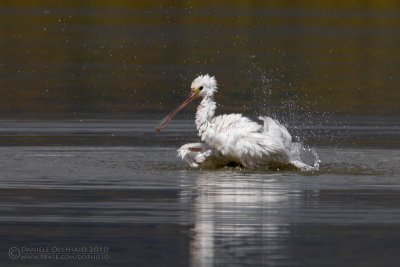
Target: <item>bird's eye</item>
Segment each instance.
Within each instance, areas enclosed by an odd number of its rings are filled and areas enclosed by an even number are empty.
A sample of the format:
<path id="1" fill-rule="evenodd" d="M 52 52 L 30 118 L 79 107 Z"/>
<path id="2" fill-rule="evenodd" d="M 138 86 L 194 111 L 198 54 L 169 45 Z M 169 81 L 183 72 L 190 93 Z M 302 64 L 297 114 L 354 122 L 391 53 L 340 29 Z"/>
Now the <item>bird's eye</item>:
<path id="1" fill-rule="evenodd" d="M 199 90 L 202 90 L 203 88 L 203 86 L 201 86 L 200 85 Z"/>

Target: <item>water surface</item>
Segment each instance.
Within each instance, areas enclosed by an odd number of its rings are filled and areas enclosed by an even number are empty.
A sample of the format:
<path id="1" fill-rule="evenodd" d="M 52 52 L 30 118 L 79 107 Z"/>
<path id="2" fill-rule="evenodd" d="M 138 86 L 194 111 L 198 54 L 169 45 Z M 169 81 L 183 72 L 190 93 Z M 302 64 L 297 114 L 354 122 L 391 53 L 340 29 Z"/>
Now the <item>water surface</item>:
<path id="1" fill-rule="evenodd" d="M 24 265 L 50 266 L 58 261 L 40 260 L 10 260 L 7 253 L 10 247 L 35 246 L 108 246 L 108 260 L 68 261 L 70 265 L 123 266 L 203 266 L 218 265 L 243 266 L 337 266 L 361 264 L 365 266 L 397 266 L 398 260 L 400 209 L 400 190 L 399 173 L 400 151 L 398 142 L 399 130 L 394 122 L 381 123 L 377 128 L 365 125 L 365 119 L 346 130 L 346 138 L 337 137 L 342 127 L 325 126 L 333 131 L 338 145 L 334 146 L 321 142 L 314 138 L 309 126 L 301 128 L 305 138 L 316 144 L 316 149 L 322 161 L 320 171 L 314 172 L 251 170 L 228 168 L 213 170 L 190 170 L 176 156 L 176 149 L 185 142 L 197 140 L 192 120 L 177 120 L 162 134 L 153 134 L 157 120 L 135 118 L 131 120 L 33 121 L 2 120 L 0 156 L 1 168 L 0 187 L 1 261 L 11 266 Z M 371 145 L 349 143 L 348 140 L 357 140 L 360 133 Z M 377 130 L 383 135 L 377 139 Z"/>
<path id="2" fill-rule="evenodd" d="M 254 99 L 262 100 L 278 109 L 284 101 L 294 101 L 302 107 L 312 106 L 314 110 L 364 115 L 398 114 L 399 92 L 399 61 L 398 48 L 400 44 L 400 11 L 397 1 L 369 1 L 368 5 L 355 1 L 340 2 L 332 1 L 300 3 L 276 1 L 265 2 L 217 1 L 188 2 L 155 1 L 147 2 L 122 0 L 115 3 L 111 1 L 71 1 L 7 2 L 0 3 L 0 54 L 0 86 L 1 90 L 0 109 L 2 113 L 24 112 L 31 113 L 113 112 L 122 113 L 166 110 L 176 106 L 176 99 L 183 98 L 189 91 L 190 83 L 199 73 L 216 75 L 220 88 L 219 101 L 225 110 L 256 113 Z"/>

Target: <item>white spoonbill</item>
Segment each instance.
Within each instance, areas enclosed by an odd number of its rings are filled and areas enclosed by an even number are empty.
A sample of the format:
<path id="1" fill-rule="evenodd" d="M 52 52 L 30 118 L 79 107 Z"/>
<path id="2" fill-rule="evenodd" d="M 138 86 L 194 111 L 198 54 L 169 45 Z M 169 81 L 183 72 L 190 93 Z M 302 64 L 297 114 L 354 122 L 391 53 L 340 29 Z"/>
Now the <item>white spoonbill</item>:
<path id="1" fill-rule="evenodd" d="M 232 164 L 241 165 L 246 168 L 254 168 L 261 167 L 274 168 L 286 165 L 292 165 L 297 168 L 303 170 L 318 170 L 319 165 L 317 156 L 313 167 L 302 162 L 300 158 L 301 144 L 293 142 L 291 137 L 286 128 L 277 121 L 267 117 L 258 117 L 265 122 L 261 125 L 240 114 L 234 114 L 215 116 L 216 104 L 214 100 L 214 95 L 217 91 L 217 85 L 215 77 L 207 75 L 201 75 L 194 80 L 191 85 L 191 95 L 178 108 L 167 115 L 156 129 L 159 132 L 168 125 L 171 120 L 182 108 L 195 99 L 202 98 L 201 102 L 197 109 L 195 121 L 199 135 L 204 143 L 191 143 L 183 145 L 178 151 L 178 155 L 192 167 L 217 167 Z"/>

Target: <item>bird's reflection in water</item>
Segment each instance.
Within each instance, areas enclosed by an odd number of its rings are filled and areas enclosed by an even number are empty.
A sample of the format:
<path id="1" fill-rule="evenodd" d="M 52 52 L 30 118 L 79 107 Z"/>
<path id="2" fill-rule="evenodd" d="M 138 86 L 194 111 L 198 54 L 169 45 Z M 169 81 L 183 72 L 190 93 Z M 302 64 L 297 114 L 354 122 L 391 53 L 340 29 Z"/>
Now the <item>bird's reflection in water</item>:
<path id="1" fill-rule="evenodd" d="M 235 170 L 225 170 L 221 171 L 182 172 L 182 179 L 189 179 L 193 181 L 190 193 L 186 191 L 183 195 L 192 195 L 194 199 L 193 216 L 194 223 L 191 246 L 191 262 L 193 266 L 231 265 L 255 265 L 268 264 L 273 265 L 280 259 L 288 257 L 288 249 L 285 241 L 290 233 L 286 212 L 281 212 L 281 208 L 293 201 L 293 197 L 297 194 L 288 194 L 287 188 L 279 183 L 275 174 L 251 174 Z"/>

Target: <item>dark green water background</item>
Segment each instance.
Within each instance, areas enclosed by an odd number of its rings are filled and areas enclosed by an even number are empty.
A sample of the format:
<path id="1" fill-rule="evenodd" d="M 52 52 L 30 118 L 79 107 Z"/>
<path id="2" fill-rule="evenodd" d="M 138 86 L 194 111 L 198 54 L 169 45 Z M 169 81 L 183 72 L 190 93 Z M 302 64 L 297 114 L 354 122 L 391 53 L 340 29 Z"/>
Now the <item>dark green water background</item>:
<path id="1" fill-rule="evenodd" d="M 299 107 L 322 113 L 369 115 L 391 115 L 399 113 L 400 29 L 400 11 L 398 1 L 368 1 L 361 4 L 357 1 L 307 1 L 307 3 L 272 1 L 263 4 L 256 1 L 200 1 L 55 1 L 1 1 L 0 6 L 0 111 L 3 117 L 12 114 L 49 114 L 70 115 L 76 113 L 108 113 L 127 114 L 168 110 L 172 108 L 187 94 L 191 80 L 201 73 L 216 75 L 220 85 L 219 101 L 222 110 L 255 113 L 275 108 L 285 101 Z"/>

